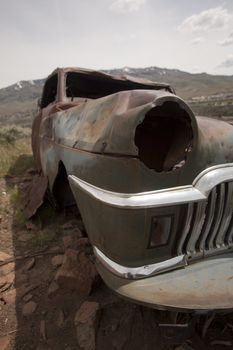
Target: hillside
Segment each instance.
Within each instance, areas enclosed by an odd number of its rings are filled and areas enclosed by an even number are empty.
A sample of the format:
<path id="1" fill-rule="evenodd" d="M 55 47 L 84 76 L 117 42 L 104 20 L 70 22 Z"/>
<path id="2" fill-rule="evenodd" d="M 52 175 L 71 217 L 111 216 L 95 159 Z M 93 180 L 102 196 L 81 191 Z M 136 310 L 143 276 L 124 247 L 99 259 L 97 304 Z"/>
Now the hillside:
<path id="1" fill-rule="evenodd" d="M 210 75 L 205 73 L 197 74 L 193 74 L 185 72 L 179 70 L 154 67 L 140 68 L 132 68 L 126 67 L 122 69 L 117 69 L 106 71 L 111 74 L 125 74 L 132 75 L 137 77 L 149 79 L 153 81 L 168 83 L 174 87 L 177 94 L 185 99 L 189 99 L 194 97 L 214 95 L 220 93 L 233 92 L 233 76 L 218 76 Z"/>
<path id="2" fill-rule="evenodd" d="M 110 74 L 127 75 L 132 75 L 141 78 L 149 79 L 153 81 L 169 83 L 175 88 L 177 94 L 189 102 L 196 113 L 204 115 L 221 116 L 233 116 L 233 76 L 215 76 L 204 73 L 198 74 L 193 74 L 177 70 L 154 67 L 140 68 L 134 68 L 126 67 L 119 69 L 107 70 L 103 71 Z M 30 126 L 33 117 L 37 110 L 37 100 L 40 96 L 44 82 L 44 79 L 29 81 L 21 81 L 8 87 L 0 89 L 0 125 L 10 124 L 14 123 L 24 126 Z"/>
<path id="3" fill-rule="evenodd" d="M 44 79 L 37 79 L 39 80 L 27 81 L 21 81 L 8 87 L 0 89 L 0 125 L 7 124 L 18 123 L 24 126 L 27 126 L 31 124 L 32 117 L 33 117 L 37 110 L 37 99 L 40 97 L 44 82 Z"/>

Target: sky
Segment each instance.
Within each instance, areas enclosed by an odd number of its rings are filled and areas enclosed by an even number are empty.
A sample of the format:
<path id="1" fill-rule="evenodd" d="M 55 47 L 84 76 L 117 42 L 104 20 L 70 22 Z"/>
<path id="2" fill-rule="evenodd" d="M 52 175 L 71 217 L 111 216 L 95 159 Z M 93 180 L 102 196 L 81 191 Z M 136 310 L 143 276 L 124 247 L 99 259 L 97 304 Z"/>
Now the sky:
<path id="1" fill-rule="evenodd" d="M 204 72 L 215 74 L 233 75 L 233 0 L 123 0 L 6 0 L 0 0 L 1 9 L 0 14 L 0 87 L 4 87 L 21 80 L 29 80 L 47 77 L 57 67 L 73 66 L 96 69 L 106 69 L 128 67 L 144 67 L 153 66 L 178 69 L 194 73 Z"/>

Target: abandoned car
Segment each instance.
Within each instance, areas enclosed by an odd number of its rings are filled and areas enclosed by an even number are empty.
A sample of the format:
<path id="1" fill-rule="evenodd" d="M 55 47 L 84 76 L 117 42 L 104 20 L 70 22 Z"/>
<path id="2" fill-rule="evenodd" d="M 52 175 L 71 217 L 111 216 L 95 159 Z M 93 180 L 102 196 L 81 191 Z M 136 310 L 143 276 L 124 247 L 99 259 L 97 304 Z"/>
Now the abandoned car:
<path id="1" fill-rule="evenodd" d="M 55 70 L 46 80 L 40 104 L 40 110 L 33 123 L 32 142 L 34 156 L 38 169 L 48 180 L 49 187 L 57 203 L 68 206 L 75 200 L 82 217 L 89 239 L 93 247 L 98 271 L 107 285 L 125 298 L 156 308 L 175 309 L 184 311 L 197 310 L 224 310 L 233 308 L 233 128 L 230 124 L 209 118 L 195 116 L 189 107 L 169 85 L 123 76 L 111 76 L 104 73 L 82 69 L 68 68 Z"/>

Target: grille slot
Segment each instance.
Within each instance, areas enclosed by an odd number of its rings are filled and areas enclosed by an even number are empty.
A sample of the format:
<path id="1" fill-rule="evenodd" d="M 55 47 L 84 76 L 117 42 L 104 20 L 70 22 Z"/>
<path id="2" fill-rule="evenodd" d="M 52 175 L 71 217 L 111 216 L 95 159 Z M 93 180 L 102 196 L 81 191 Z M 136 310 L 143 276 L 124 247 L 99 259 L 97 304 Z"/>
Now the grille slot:
<path id="1" fill-rule="evenodd" d="M 226 182 L 218 185 L 212 189 L 206 201 L 188 204 L 184 221 L 182 232 L 178 243 L 177 250 L 177 254 L 186 254 L 192 256 L 203 256 L 221 249 L 228 249 L 230 244 L 232 246 L 233 236 L 233 182 Z"/>
<path id="2" fill-rule="evenodd" d="M 183 231 L 181 237 L 179 241 L 178 248 L 178 254 L 182 254 L 185 253 L 184 250 L 184 244 L 188 235 L 188 234 L 190 230 L 192 219 L 194 211 L 194 203 L 189 203 L 188 206 L 186 215 L 185 220 Z"/>

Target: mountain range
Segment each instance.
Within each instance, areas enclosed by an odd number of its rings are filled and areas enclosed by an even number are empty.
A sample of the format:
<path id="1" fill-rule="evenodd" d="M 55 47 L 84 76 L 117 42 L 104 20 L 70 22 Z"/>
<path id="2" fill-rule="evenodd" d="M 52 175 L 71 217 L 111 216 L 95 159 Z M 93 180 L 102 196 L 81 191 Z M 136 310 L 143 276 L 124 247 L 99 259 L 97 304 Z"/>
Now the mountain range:
<path id="1" fill-rule="evenodd" d="M 208 101 L 208 107 L 210 104 L 211 96 L 223 96 L 223 100 L 225 101 L 225 96 L 230 96 L 230 105 L 233 110 L 232 100 L 233 102 L 233 76 L 215 75 L 211 75 L 204 73 L 194 74 L 174 69 L 170 69 L 154 67 L 136 68 L 124 67 L 124 68 L 108 70 L 104 70 L 104 72 L 115 75 L 130 75 L 141 78 L 145 78 L 154 81 L 168 83 L 174 87 L 177 94 L 184 99 L 197 107 L 197 102 L 202 103 Z M 37 110 L 37 100 L 41 95 L 42 90 L 45 79 L 36 79 L 38 80 L 25 81 L 23 80 L 5 88 L 0 89 L 0 124 L 14 123 L 24 125 L 30 125 L 31 121 Z"/>

